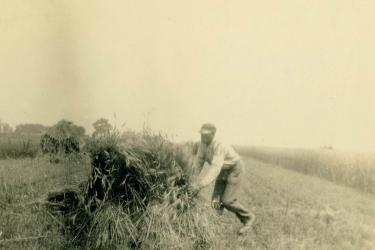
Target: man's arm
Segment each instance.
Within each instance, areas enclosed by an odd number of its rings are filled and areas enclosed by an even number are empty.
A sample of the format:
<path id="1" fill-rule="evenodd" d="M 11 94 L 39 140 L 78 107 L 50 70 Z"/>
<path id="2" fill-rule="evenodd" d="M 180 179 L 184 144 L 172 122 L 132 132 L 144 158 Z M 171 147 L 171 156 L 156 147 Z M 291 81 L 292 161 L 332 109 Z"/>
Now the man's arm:
<path id="1" fill-rule="evenodd" d="M 220 144 L 214 149 L 214 153 L 212 161 L 206 173 L 198 184 L 199 188 L 202 188 L 209 185 L 211 183 L 217 178 L 220 173 L 222 167 L 224 162 L 224 152 Z"/>
<path id="2" fill-rule="evenodd" d="M 201 145 L 199 145 L 197 154 L 196 155 L 194 158 L 192 168 L 194 172 L 197 170 L 200 172 L 203 166 L 205 161 L 204 157 L 204 153 Z"/>

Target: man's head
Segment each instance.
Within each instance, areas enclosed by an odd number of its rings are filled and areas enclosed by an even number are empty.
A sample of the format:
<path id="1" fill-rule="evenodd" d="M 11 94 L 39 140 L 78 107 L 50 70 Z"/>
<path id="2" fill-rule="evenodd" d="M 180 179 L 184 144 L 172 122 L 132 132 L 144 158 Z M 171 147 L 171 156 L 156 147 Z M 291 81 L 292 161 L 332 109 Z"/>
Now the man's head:
<path id="1" fill-rule="evenodd" d="M 214 125 L 210 123 L 207 123 L 203 124 L 200 131 L 201 137 L 201 142 L 207 145 L 211 143 L 216 133 L 216 129 L 215 125 Z"/>

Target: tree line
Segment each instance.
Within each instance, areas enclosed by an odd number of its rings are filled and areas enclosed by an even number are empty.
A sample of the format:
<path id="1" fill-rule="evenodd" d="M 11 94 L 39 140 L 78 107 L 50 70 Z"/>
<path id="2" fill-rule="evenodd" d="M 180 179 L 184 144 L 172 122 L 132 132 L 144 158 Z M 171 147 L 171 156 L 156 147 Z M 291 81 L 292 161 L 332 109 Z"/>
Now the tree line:
<path id="1" fill-rule="evenodd" d="M 37 155 L 38 151 L 44 154 L 56 154 L 61 152 L 67 154 L 76 152 L 80 152 L 82 148 L 90 137 L 83 126 L 76 125 L 71 121 L 64 119 L 62 119 L 52 126 L 47 126 L 40 124 L 34 124 L 28 123 L 16 125 L 14 129 L 7 123 L 0 120 L 0 158 L 5 158 L 32 157 Z M 94 131 L 91 136 L 94 138 L 99 138 L 108 135 L 113 128 L 107 119 L 101 118 L 92 124 Z"/>

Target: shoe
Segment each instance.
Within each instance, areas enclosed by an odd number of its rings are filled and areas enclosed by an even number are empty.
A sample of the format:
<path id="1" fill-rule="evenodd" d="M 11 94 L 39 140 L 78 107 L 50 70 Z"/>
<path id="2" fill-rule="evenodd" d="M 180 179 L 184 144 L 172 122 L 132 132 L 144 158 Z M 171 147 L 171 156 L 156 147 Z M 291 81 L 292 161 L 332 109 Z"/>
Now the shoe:
<path id="1" fill-rule="evenodd" d="M 239 235 L 241 236 L 246 234 L 251 228 L 251 225 L 246 225 L 248 224 L 244 225 L 239 229 L 238 234 Z"/>
<path id="2" fill-rule="evenodd" d="M 251 229 L 252 229 L 252 225 L 254 220 L 252 217 L 251 219 L 247 220 L 239 230 L 238 233 L 238 235 L 242 235 L 241 236 L 245 234 Z"/>

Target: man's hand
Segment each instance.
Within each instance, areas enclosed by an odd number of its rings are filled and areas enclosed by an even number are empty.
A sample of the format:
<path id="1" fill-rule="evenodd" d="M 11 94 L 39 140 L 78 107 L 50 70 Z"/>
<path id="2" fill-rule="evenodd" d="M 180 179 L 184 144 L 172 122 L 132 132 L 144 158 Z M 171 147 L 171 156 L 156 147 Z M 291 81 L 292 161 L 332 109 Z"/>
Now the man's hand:
<path id="1" fill-rule="evenodd" d="M 220 203 L 219 199 L 215 198 L 216 199 L 212 199 L 211 204 L 212 208 L 213 208 L 217 210 L 219 210 L 221 207 L 221 201 Z"/>
<path id="2" fill-rule="evenodd" d="M 221 202 L 219 197 L 216 197 L 211 200 L 211 205 L 213 209 L 215 209 L 218 214 L 219 215 L 223 215 L 224 208 Z"/>
<path id="3" fill-rule="evenodd" d="M 197 183 L 192 183 L 188 188 L 188 192 L 191 197 L 193 197 L 197 196 L 200 191 L 202 188 L 202 186 Z"/>

